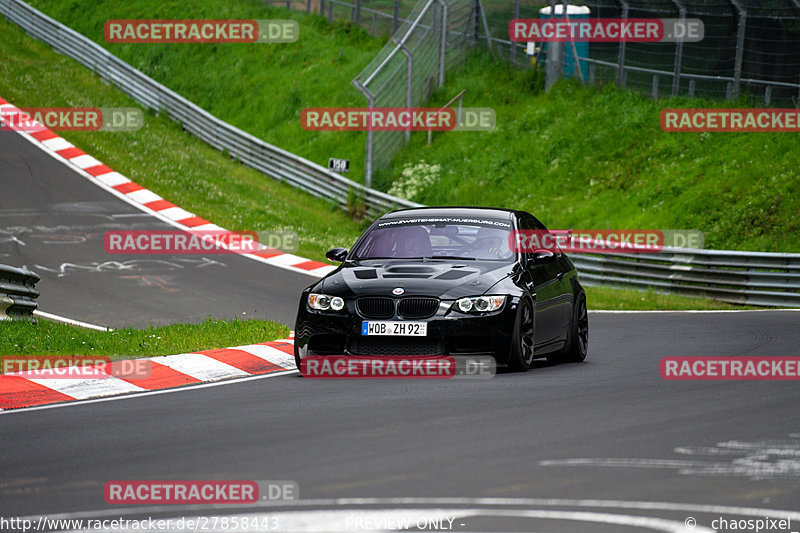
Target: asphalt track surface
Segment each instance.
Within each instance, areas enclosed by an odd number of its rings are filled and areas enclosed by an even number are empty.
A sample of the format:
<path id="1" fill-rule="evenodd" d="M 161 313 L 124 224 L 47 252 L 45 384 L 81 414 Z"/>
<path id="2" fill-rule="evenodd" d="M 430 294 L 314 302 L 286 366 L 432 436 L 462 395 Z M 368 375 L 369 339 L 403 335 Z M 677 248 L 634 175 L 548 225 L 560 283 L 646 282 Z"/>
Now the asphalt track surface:
<path id="1" fill-rule="evenodd" d="M 0 263 L 27 267 L 43 277 L 38 286 L 40 310 L 85 322 L 114 327 L 160 325 L 181 322 L 198 322 L 211 315 L 220 318 L 262 318 L 279 321 L 293 328 L 299 292 L 314 281 L 313 277 L 278 268 L 232 254 L 188 255 L 124 255 L 107 253 L 103 246 L 103 235 L 109 230 L 173 230 L 177 229 L 134 207 L 93 184 L 59 160 L 50 156 L 15 132 L 0 131 Z"/>
<path id="2" fill-rule="evenodd" d="M 792 381 L 664 381 L 659 374 L 659 360 L 666 356 L 800 356 L 800 313 L 776 312 L 590 314 L 590 350 L 586 363 L 539 365 L 530 373 L 501 375 L 485 380 L 307 380 L 295 375 L 226 382 L 217 386 L 0 414 L 0 517 L 60 514 L 80 518 L 214 516 L 259 513 L 285 520 L 274 531 L 344 530 L 343 515 L 318 513 L 324 509 L 364 516 L 404 517 L 437 514 L 455 518 L 450 531 L 536 531 L 553 532 L 706 531 L 712 519 L 793 516 L 793 531 L 800 523 L 800 388 Z M 40 228 L 17 235 L 26 244 L 0 248 L 3 262 L 23 263 L 43 274 L 41 304 L 46 311 L 113 325 L 200 319 L 209 309 L 220 315 L 252 311 L 291 321 L 297 293 L 311 278 L 237 257 L 213 257 L 226 267 L 187 268 L 168 271 L 177 293 L 135 283 L 118 271 L 65 269 L 63 277 L 37 267 L 104 262 L 101 234 L 116 224 L 161 227 L 67 169 L 15 135 L 0 133 L 1 227 Z M 192 479 L 296 480 L 302 500 L 265 506 L 140 508 L 108 506 L 102 496 L 107 480 Z M 80 244 L 56 244 L 33 236 L 63 224 Z M 692 516 L 698 528 L 679 529 Z"/>

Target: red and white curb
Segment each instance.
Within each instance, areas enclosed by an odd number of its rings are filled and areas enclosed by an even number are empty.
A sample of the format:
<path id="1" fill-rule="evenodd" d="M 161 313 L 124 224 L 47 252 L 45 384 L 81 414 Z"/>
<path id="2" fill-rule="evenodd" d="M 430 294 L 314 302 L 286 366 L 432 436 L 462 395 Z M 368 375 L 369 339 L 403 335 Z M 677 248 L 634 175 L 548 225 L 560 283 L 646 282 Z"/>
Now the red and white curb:
<path id="1" fill-rule="evenodd" d="M 147 377 L 133 378 L 122 378 L 106 374 L 104 365 L 93 367 L 100 375 L 92 379 L 63 379 L 54 376 L 52 370 L 25 371 L 24 377 L 18 373 L 0 374 L 0 411 L 65 402 L 152 391 L 202 383 L 267 374 L 292 372 L 296 370 L 293 352 L 293 333 L 288 338 L 264 343 L 142 359 L 151 362 L 152 370 Z"/>
<path id="2" fill-rule="evenodd" d="M 179 229 L 199 231 L 228 231 L 179 207 L 115 171 L 95 158 L 87 154 L 50 130 L 31 121 L 35 128 L 41 130 L 32 133 L 16 132 L 54 157 L 60 160 L 97 185 L 143 211 Z M 281 268 L 320 277 L 335 269 L 335 266 L 293 255 L 277 249 L 261 246 L 258 252 L 240 255 Z M 0 116 L 14 116 L 22 113 L 19 109 L 0 97 Z"/>

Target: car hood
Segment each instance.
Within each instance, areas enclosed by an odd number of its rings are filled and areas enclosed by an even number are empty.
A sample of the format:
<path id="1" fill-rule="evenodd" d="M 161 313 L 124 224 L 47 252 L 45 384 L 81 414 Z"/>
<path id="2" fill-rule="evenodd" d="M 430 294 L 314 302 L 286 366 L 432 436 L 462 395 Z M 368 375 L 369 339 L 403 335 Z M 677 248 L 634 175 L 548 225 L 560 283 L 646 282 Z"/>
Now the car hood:
<path id="1" fill-rule="evenodd" d="M 393 293 L 394 289 L 403 288 L 402 296 L 430 296 L 445 299 L 456 299 L 461 297 L 482 295 L 499 281 L 511 274 L 513 269 L 513 263 L 502 263 L 495 261 L 428 260 L 374 259 L 375 260 L 348 261 L 335 271 L 322 280 L 321 292 L 342 297 L 367 296 L 401 296 Z"/>

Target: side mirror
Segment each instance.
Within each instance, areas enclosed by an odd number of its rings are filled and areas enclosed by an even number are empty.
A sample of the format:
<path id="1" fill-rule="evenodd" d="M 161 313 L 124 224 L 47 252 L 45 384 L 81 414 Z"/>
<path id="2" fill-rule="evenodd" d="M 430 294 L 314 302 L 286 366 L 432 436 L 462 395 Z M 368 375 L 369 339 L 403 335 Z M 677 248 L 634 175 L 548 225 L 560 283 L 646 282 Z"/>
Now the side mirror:
<path id="1" fill-rule="evenodd" d="M 348 250 L 344 248 L 338 247 L 330 250 L 326 252 L 326 258 L 332 261 L 339 262 L 343 262 L 347 256 Z"/>
<path id="2" fill-rule="evenodd" d="M 531 253 L 529 256 L 532 262 L 538 264 L 550 263 L 556 259 L 556 255 L 552 251 L 540 249 Z"/>

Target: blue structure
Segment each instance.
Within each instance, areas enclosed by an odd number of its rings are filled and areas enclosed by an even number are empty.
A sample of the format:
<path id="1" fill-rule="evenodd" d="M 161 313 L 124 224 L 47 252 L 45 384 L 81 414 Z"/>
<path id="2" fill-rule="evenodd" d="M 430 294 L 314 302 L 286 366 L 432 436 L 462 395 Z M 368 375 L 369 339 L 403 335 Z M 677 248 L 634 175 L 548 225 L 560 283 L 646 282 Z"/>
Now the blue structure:
<path id="1" fill-rule="evenodd" d="M 563 75 L 566 77 L 575 77 L 575 60 L 571 43 L 569 42 L 562 43 L 564 50 L 564 62 Z M 587 6 L 567 5 L 567 14 L 571 21 L 577 19 L 588 19 L 590 15 L 590 10 Z M 589 42 L 583 42 L 575 41 L 575 48 L 579 57 L 589 57 Z M 540 19 L 551 19 L 551 6 L 539 9 Z M 555 11 L 555 18 L 564 18 L 563 4 L 557 4 Z M 588 81 L 588 63 L 581 63 L 581 68 L 583 79 Z M 543 43 L 542 48 L 543 53 L 547 53 L 547 45 L 550 43 Z"/>

